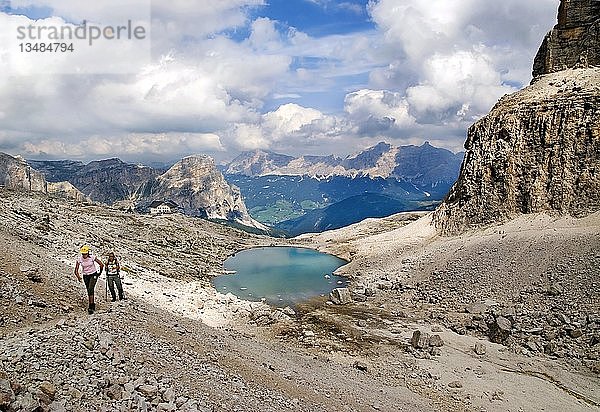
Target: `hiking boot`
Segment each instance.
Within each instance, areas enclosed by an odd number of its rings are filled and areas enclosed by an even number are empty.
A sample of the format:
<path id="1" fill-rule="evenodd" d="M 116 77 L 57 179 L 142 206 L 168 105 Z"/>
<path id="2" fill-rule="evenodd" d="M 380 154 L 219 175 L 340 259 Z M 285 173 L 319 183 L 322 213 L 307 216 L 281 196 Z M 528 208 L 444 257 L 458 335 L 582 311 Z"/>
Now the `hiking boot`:
<path id="1" fill-rule="evenodd" d="M 115 302 L 116 300 L 116 298 L 114 297 L 112 297 L 111 302 Z"/>
<path id="2" fill-rule="evenodd" d="M 96 308 L 95 307 L 95 303 L 90 303 L 92 304 L 89 304 L 88 310 L 88 314 L 93 314 Z"/>

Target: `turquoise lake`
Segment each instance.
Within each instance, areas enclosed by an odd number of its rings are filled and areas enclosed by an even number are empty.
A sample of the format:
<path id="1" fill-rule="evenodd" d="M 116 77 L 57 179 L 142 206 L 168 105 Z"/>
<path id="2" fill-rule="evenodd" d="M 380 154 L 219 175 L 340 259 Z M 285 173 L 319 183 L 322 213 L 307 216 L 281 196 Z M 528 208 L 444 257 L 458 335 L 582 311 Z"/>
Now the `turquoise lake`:
<path id="1" fill-rule="evenodd" d="M 231 293 L 245 300 L 259 301 L 262 297 L 270 304 L 281 307 L 298 303 L 316 296 L 326 295 L 336 287 L 346 287 L 348 279 L 331 273 L 347 263 L 345 260 L 310 249 L 289 247 L 262 247 L 242 251 L 224 261 L 225 269 L 236 273 L 219 276 L 213 279 L 213 286 L 221 293 Z"/>

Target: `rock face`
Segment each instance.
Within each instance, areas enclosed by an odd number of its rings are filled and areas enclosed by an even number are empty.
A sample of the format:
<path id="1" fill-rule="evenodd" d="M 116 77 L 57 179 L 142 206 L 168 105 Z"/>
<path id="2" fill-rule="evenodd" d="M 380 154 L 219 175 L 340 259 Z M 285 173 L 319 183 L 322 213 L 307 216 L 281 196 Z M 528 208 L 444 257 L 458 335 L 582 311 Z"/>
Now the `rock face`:
<path id="1" fill-rule="evenodd" d="M 54 183 L 66 181 L 70 179 L 80 170 L 85 166 L 84 162 L 68 160 L 50 161 L 28 160 L 28 163 L 35 169 L 43 174 L 48 182 L 52 182 Z"/>
<path id="2" fill-rule="evenodd" d="M 267 173 L 271 170 L 284 166 L 294 159 L 292 156 L 284 155 L 265 150 L 255 150 L 257 151 L 243 153 L 228 165 L 226 173 L 231 174 L 241 174 L 249 176 L 260 175 Z"/>
<path id="3" fill-rule="evenodd" d="M 43 175 L 31 167 L 26 161 L 21 158 L 16 158 L 4 153 L 0 153 L 0 185 L 10 189 L 14 189 L 32 191 L 47 192 L 47 186 L 46 181 Z"/>
<path id="4" fill-rule="evenodd" d="M 34 166 L 51 180 L 49 191 L 61 197 L 84 201 L 90 200 L 127 209 L 138 209 L 145 211 L 150 203 L 155 200 L 166 200 L 175 201 L 187 215 L 227 220 L 264 230 L 268 228 L 253 220 L 249 215 L 238 188 L 227 183 L 222 175 L 216 168 L 213 160 L 207 156 L 191 156 L 180 161 L 164 173 L 147 166 L 126 163 L 117 158 L 91 162 L 85 166 L 82 162 L 68 161 L 33 161 Z M 60 177 L 66 180 L 57 182 Z"/>
<path id="5" fill-rule="evenodd" d="M 530 86 L 500 100 L 490 113 L 471 127 L 465 144 L 466 152 L 459 178 L 442 205 L 435 213 L 434 222 L 437 228 L 446 233 L 458 233 L 470 227 L 497 222 L 521 213 L 552 211 L 575 216 L 584 216 L 600 209 L 600 68 L 564 70 L 542 76 Z M 569 27 L 584 22 L 597 21 L 600 2 L 582 1 L 561 2 L 560 27 Z M 558 43 L 549 48 L 549 55 L 558 56 L 554 50 L 563 50 L 565 55 L 574 53 L 569 41 L 559 39 Z M 578 51 L 592 53 L 597 44 L 593 43 Z M 553 64 L 546 71 L 555 71 L 563 67 L 562 63 Z"/>
<path id="6" fill-rule="evenodd" d="M 74 186 L 91 199 L 95 201 L 107 204 L 112 204 L 117 201 L 122 200 L 129 199 L 134 196 L 140 186 L 149 180 L 159 175 L 159 172 L 151 168 L 145 166 L 125 163 L 119 159 L 106 159 L 108 160 L 95 161 L 88 164 L 78 170 L 69 180 Z"/>
<path id="7" fill-rule="evenodd" d="M 546 36 L 535 59 L 533 73 L 534 77 L 575 67 L 588 67 L 600 65 L 600 2 L 596 0 L 561 0 L 558 16 L 558 24 Z"/>
<path id="8" fill-rule="evenodd" d="M 138 192 L 138 196 L 144 201 L 168 199 L 176 203 L 188 215 L 214 219 L 221 219 L 238 222 L 253 227 L 266 228 L 251 218 L 242 199 L 241 193 L 237 187 L 229 185 L 216 167 L 213 159 L 207 156 L 198 155 L 185 158 L 171 167 L 167 172 L 153 180 L 144 184 Z"/>

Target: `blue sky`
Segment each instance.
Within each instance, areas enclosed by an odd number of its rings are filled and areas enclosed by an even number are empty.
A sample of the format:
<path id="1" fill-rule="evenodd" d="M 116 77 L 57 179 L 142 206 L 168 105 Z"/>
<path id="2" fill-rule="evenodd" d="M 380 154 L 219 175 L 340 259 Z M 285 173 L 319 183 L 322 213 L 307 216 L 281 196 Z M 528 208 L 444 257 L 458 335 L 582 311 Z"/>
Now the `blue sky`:
<path id="1" fill-rule="evenodd" d="M 321 37 L 334 34 L 344 34 L 374 29 L 374 25 L 367 12 L 368 1 L 350 1 L 302 0 L 298 1 L 280 0 L 269 0 L 267 6 L 259 8 L 254 15 L 268 17 L 279 22 L 284 26 L 293 27 L 315 37 Z"/>
<path id="2" fill-rule="evenodd" d="M 148 62 L 141 51 L 116 42 L 110 44 L 115 56 L 129 60 L 129 74 L 100 73 L 72 75 L 77 68 L 68 57 L 52 64 L 31 63 L 19 54 L 17 69 L 0 60 L 0 72 L 12 74 L 0 78 L 0 151 L 36 158 L 69 158 L 86 160 L 118 156 L 129 161 L 169 161 L 194 153 L 207 153 L 224 160 L 244 150 L 268 149 L 291 154 L 348 154 L 385 140 L 396 145 L 430 143 L 456 151 L 461 151 L 468 126 L 487 113 L 502 95 L 515 92 L 529 83 L 533 58 L 545 34 L 555 23 L 559 0 L 489 2 L 485 0 L 246 0 L 192 1 L 106 0 L 87 4 L 78 0 L 13 0 L 13 13 L 0 12 L 0 27 L 28 24 L 54 25 L 80 21 L 119 22 L 134 12 L 147 9 L 147 22 L 140 17 L 151 33 L 152 58 Z M 11 51 L 0 41 L 0 54 Z M 11 37 L 11 32 L 0 30 L 0 35 Z"/>

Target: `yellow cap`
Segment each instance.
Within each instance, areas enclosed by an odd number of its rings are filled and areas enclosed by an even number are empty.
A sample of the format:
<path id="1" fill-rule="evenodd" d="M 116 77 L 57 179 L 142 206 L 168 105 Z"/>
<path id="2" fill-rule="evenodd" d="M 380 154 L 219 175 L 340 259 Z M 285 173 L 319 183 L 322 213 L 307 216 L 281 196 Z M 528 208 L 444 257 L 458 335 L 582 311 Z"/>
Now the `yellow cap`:
<path id="1" fill-rule="evenodd" d="M 90 247 L 86 245 L 85 245 L 81 247 L 80 252 L 83 254 L 89 253 L 90 249 Z"/>

